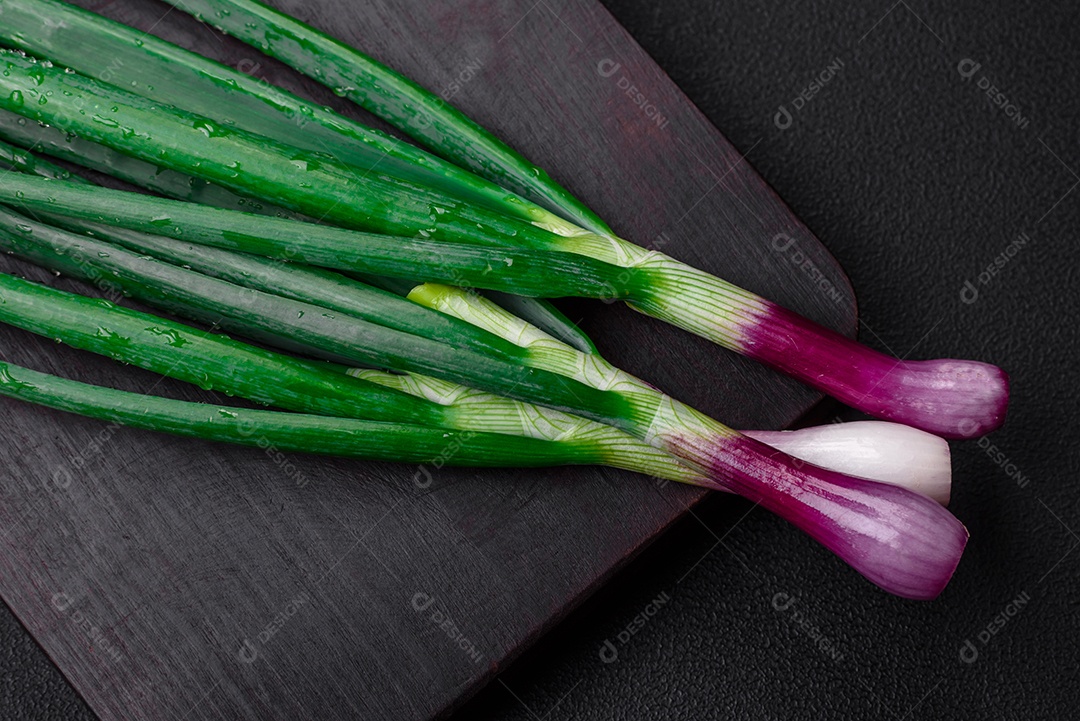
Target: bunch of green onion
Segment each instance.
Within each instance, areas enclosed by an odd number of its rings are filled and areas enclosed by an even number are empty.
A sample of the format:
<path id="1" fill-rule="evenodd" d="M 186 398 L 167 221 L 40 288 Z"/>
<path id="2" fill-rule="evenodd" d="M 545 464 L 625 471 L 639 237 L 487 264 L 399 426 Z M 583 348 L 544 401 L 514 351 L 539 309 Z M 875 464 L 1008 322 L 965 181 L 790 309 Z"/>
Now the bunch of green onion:
<path id="1" fill-rule="evenodd" d="M 426 152 L 196 54 L 56 0 L 0 0 L 1 64 L 0 161 L 13 170 L 0 185 L 0 248 L 56 272 L 109 285 L 152 306 L 250 338 L 274 350 L 0 274 L 0 321 L 81 348 L 283 410 L 218 408 L 97 388 L 8 365 L 0 366 L 0 393 L 130 425 L 237 443 L 269 438 L 279 449 L 424 463 L 453 446 L 452 463 L 466 465 L 605 464 L 746 496 L 798 525 L 884 589 L 909 598 L 934 598 L 952 576 L 968 535 L 944 506 L 949 494 L 948 449 L 942 438 L 983 434 L 1003 421 L 1008 383 L 999 368 L 957 360 L 906 362 L 885 357 L 698 269 L 620 239 L 580 201 L 484 129 L 419 86 L 355 50 L 252 0 L 177 0 L 173 3 L 327 84 L 435 151 Z M 633 307 L 768 364 L 887 421 L 787 432 L 736 432 L 608 363 L 585 335 L 542 298 L 570 296 L 625 300 Z M 169 197 L 100 188 L 26 151 L 30 147 Z"/>

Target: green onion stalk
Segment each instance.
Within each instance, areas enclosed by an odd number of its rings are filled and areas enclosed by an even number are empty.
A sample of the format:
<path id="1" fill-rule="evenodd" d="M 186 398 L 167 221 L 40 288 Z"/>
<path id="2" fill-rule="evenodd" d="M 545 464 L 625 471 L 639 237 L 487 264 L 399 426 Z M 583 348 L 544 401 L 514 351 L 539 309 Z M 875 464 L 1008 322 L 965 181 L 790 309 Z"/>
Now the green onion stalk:
<path id="1" fill-rule="evenodd" d="M 202 116 L 173 109 L 92 79 L 13 54 L 1 55 L 6 72 L 0 79 L 0 107 L 61 128 L 135 156 L 215 182 L 243 194 L 274 199 L 293 210 L 346 226 L 455 243 L 472 243 L 496 249 L 493 255 L 535 250 L 578 255 L 594 268 L 620 267 L 619 284 L 611 284 L 612 295 L 625 298 L 640 308 L 706 334 L 734 349 L 777 366 L 870 413 L 945 435 L 980 434 L 1002 422 L 1007 393 L 1004 373 L 989 365 L 959 361 L 930 361 L 906 364 L 876 353 L 738 289 L 656 253 L 608 237 L 589 234 L 562 236 L 524 221 L 466 203 L 375 170 L 360 179 L 351 167 L 329 156 L 299 149 L 233 128 L 228 128 Z M 516 291 L 528 296 L 530 288 Z"/>
<path id="2" fill-rule="evenodd" d="M 0 362 L 0 395 L 133 427 L 178 435 L 262 447 L 270 445 L 282 451 L 400 462 L 427 463 L 437 458 L 443 466 L 500 466 L 539 467 L 557 465 L 604 464 L 607 454 L 601 445 L 577 439 L 560 443 L 522 437 L 385 422 L 223 406 L 181 401 L 90 385 Z"/>
<path id="3" fill-rule="evenodd" d="M 37 212 L 46 212 L 211 246 L 344 271 L 409 280 L 418 275 L 437 282 L 533 295 L 602 297 L 609 293 L 612 279 L 620 272 L 617 266 L 563 252 L 524 248 L 491 248 L 468 243 L 385 235 L 321 225 L 299 224 L 292 220 L 199 205 L 132 192 L 92 186 L 85 183 L 27 176 L 9 177 L 0 189 L 0 200 Z"/>
<path id="4" fill-rule="evenodd" d="M 43 177 L 83 182 L 79 176 L 32 155 L 26 148 L 35 148 L 53 156 L 120 179 L 170 197 L 207 205 L 282 218 L 303 218 L 297 214 L 274 205 L 246 198 L 214 184 L 125 155 L 106 147 L 5 111 L 0 111 L 0 138 L 22 147 L 13 147 L 0 142 L 0 163 L 11 169 L 26 170 L 51 166 L 50 173 L 31 173 Z M 594 344 L 577 326 L 549 303 L 536 299 L 492 291 L 488 294 L 493 300 L 522 318 L 585 352 L 597 352 Z M 367 274 L 367 283 L 387 287 L 400 287 L 406 293 L 417 283 L 406 280 L 381 278 Z M 456 274 L 441 259 L 437 264 L 447 279 L 455 280 Z M 288 235 L 295 237 L 295 226 L 285 226 Z M 290 259 L 292 251 L 285 249 L 282 253 Z"/>
<path id="5" fill-rule="evenodd" d="M 204 205 L 285 218 L 299 219 L 303 216 L 279 206 L 245 197 L 210 182 L 129 156 L 105 146 L 91 142 L 53 126 L 46 125 L 5 110 L 0 110 L 0 140 L 13 146 L 7 153 L 29 154 L 32 150 L 39 166 L 44 162 L 41 156 L 45 155 L 112 177 L 165 196 Z M 54 164 L 60 174 L 46 176 L 39 173 L 30 174 L 81 183 L 85 180 L 78 173 L 70 173 Z M 7 163 L 13 169 L 22 170 L 25 168 Z"/>
<path id="6" fill-rule="evenodd" d="M 956 566 L 968 535 L 961 524 L 930 498 L 903 488 L 851 477 L 801 461 L 728 428 L 623 373 L 612 386 L 594 387 L 587 376 L 576 378 L 535 367 L 529 367 L 377 325 L 315 305 L 245 288 L 84 236 L 74 235 L 11 212 L 0 213 L 0 247 L 56 271 L 82 277 L 104 277 L 141 300 L 259 338 L 284 336 L 304 345 L 317 346 L 361 364 L 430 376 L 581 416 L 616 428 L 678 458 L 718 487 L 733 490 L 778 513 L 829 547 L 869 579 L 893 593 L 912 598 L 932 598 L 940 593 Z"/>
<path id="7" fill-rule="evenodd" d="M 530 210 L 543 206 L 573 221 L 576 227 L 607 235 L 611 231 L 600 217 L 552 178 L 543 168 L 535 165 L 449 103 L 395 70 L 298 20 L 252 0 L 168 0 L 172 5 L 276 58 L 346 97 L 442 156 L 536 203 Z"/>
<path id="8" fill-rule="evenodd" d="M 59 0 L 3 0 L 4 25 L 0 30 L 0 38 L 5 44 L 153 100 L 213 118 L 226 127 L 236 127 L 304 149 L 329 154 L 362 173 L 378 169 L 415 184 L 438 189 L 446 194 L 528 221 L 563 229 L 575 227 L 554 214 L 483 178 L 433 154 L 304 99 L 263 80 L 143 32 Z M 577 203 L 564 190 L 563 203 Z M 94 53 L 84 52 L 87 47 L 96 48 Z"/>
<path id="9" fill-rule="evenodd" d="M 357 254 L 357 233 L 318 226 L 298 236 L 297 223 L 156 198 L 136 193 L 98 188 L 83 181 L 35 185 L 35 179 L 11 176 L 0 190 L 0 195 L 37 218 L 146 254 L 251 288 L 313 303 L 385 326 L 525 363 L 527 351 L 467 322 L 420 306 L 397 295 L 329 270 L 191 243 L 186 239 L 215 242 L 219 246 L 276 255 L 283 260 L 310 260 L 309 238 L 329 233 L 346 236 L 340 252 L 354 269 L 412 273 L 413 265 L 402 262 L 402 245 L 384 236 L 373 236 L 381 251 Z M 409 244 L 426 246 L 434 266 L 447 269 L 454 278 L 470 272 L 460 259 L 448 266 L 445 252 L 451 247 L 430 241 L 405 241 Z M 479 277 L 489 274 L 488 257 L 480 255 L 471 270 Z M 461 303 L 491 303 L 487 300 L 463 294 Z M 107 214 L 99 213 L 103 203 L 114 203 Z M 460 246 L 465 254 L 474 254 L 475 246 Z M 145 228 L 162 236 L 139 232 L 133 228 Z M 538 277 L 536 283 L 551 285 L 546 277 Z M 416 285 L 409 281 L 403 285 L 406 293 Z M 528 264 L 518 257 L 519 270 Z M 272 246 L 268 237 L 281 240 Z M 252 221 L 255 227 L 242 227 Z"/>
<path id="10" fill-rule="evenodd" d="M 500 427 L 485 417 L 506 412 L 505 404 L 495 396 L 492 402 L 461 408 L 443 405 L 340 372 L 328 364 L 294 358 L 169 320 L 115 305 L 109 301 L 84 297 L 0 273 L 0 322 L 202 387 L 304 414 L 373 421 L 400 432 L 404 439 L 390 446 L 400 450 L 411 433 L 423 438 L 445 438 L 433 454 L 427 444 L 423 455 L 386 453 L 380 459 L 425 462 L 435 457 L 464 434 L 480 434 L 489 456 L 454 456 L 463 465 L 558 465 L 569 462 L 604 464 L 684 483 L 705 484 L 700 475 L 673 457 L 610 426 L 557 415 L 554 411 L 536 407 L 532 417 L 562 424 L 562 432 L 557 435 L 515 433 L 547 443 L 552 452 L 547 463 L 537 451 L 517 463 L 513 454 L 517 441 L 509 439 L 504 451 L 495 452 L 498 433 L 484 426 Z M 513 409 L 514 413 L 528 411 L 525 403 Z M 264 425 L 251 425 L 251 429 L 263 433 Z M 428 429 L 440 429 L 440 434 L 430 434 Z M 588 448 L 587 455 L 574 455 Z"/>
<path id="11" fill-rule="evenodd" d="M 31 154 L 26 148 L 34 148 L 54 157 L 103 173 L 173 198 L 216 207 L 281 218 L 304 219 L 301 215 L 277 206 L 238 195 L 218 185 L 127 156 L 100 145 L 0 109 L 0 163 L 12 169 L 28 171 L 28 174 L 86 184 L 82 177 Z M 593 342 L 571 321 L 549 303 L 539 299 L 491 292 L 491 298 L 516 314 L 575 347 L 587 352 L 596 352 Z M 368 275 L 365 280 L 370 284 L 411 289 L 416 283 L 401 279 L 391 279 Z M 30 166 L 13 162 L 5 163 L 3 156 L 22 159 L 36 164 L 37 170 L 49 165 L 54 169 L 49 173 L 30 172 Z M 295 236 L 295 226 L 289 225 L 289 234 Z M 3 144 L 3 139 L 18 146 L 14 147 Z"/>
<path id="12" fill-rule="evenodd" d="M 563 229 L 572 227 L 556 215 L 523 200 L 495 184 L 380 131 L 371 129 L 254 77 L 68 3 L 51 0 L 11 0 L 5 4 L 5 25 L 0 30 L 0 40 L 95 78 L 118 85 L 139 95 L 204 115 L 227 126 L 240 127 L 300 148 L 331 154 L 364 175 L 377 166 L 411 182 L 440 189 L 455 196 L 548 227 Z M 234 194 L 214 184 L 119 154 L 63 133 L 64 142 L 54 145 L 78 164 L 96 163 L 96 169 L 171 196 L 224 207 L 234 207 L 283 217 L 297 214 Z M 515 312 L 584 350 L 592 348 L 591 341 L 551 304 L 535 297 L 506 300 Z M 95 47 L 93 54 L 81 51 L 84 47 Z"/>
<path id="13" fill-rule="evenodd" d="M 0 167 L 7 171 L 17 171 L 33 176 L 63 180 L 73 180 L 79 183 L 79 178 L 66 169 L 39 157 L 24 148 L 14 146 L 0 141 Z"/>

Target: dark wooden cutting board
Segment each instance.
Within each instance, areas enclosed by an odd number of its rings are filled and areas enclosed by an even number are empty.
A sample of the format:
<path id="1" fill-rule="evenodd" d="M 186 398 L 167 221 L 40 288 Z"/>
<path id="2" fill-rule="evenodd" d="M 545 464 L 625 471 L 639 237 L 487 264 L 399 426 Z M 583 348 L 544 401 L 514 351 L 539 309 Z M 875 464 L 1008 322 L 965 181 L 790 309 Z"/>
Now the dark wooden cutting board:
<path id="1" fill-rule="evenodd" d="M 605 469 L 438 471 L 428 480 L 411 467 L 278 454 L 140 432 L 0 400 L 2 475 L 0 593 L 93 709 L 105 719 L 296 718 L 422 719 L 447 711 L 486 681 L 702 497 L 699 491 Z M 728 143 L 597 2 L 573 0 L 311 2 L 276 0 L 283 9 L 369 52 L 438 91 L 542 165 L 594 207 L 618 232 L 758 291 L 842 332 L 853 333 L 856 313 L 850 288 L 836 263 L 750 167 Z M 737 427 L 781 427 L 813 405 L 817 394 L 701 340 L 619 306 L 568 304 L 608 358 Z M 155 1 L 100 1 L 90 7 L 363 118 L 346 103 L 240 44 Z M 223 402 L 217 395 L 62 348 L 48 340 L 0 328 L 0 354 L 7 360 L 82 380 L 194 400 Z M 81 287 L 3 258 L 0 267 L 71 288 Z"/>

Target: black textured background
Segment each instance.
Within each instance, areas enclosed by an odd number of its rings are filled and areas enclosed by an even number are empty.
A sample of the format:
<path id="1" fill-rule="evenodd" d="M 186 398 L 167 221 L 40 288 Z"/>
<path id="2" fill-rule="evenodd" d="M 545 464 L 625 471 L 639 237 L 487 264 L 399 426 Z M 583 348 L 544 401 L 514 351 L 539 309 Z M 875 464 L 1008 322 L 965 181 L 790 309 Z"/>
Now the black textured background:
<path id="1" fill-rule="evenodd" d="M 848 271 L 860 299 L 862 341 L 904 357 L 974 357 L 1004 366 L 1012 375 L 1013 399 L 1007 425 L 981 442 L 954 443 L 954 510 L 973 536 L 952 584 L 936 603 L 914 603 L 888 597 L 781 522 L 739 500 L 715 496 L 645 553 L 457 714 L 461 719 L 945 718 L 1074 719 L 1080 706 L 1080 551 L 1080 443 L 1077 439 L 1078 238 L 1078 87 L 1080 12 L 1072 2 L 983 3 L 870 2 L 758 3 L 635 0 L 608 4 L 613 13 L 812 229 Z M 92 716 L 20 625 L 5 611 L 0 618 L 0 718 L 86 718 Z M 837 59 L 841 68 L 781 131 L 773 117 Z M 977 87 L 982 77 L 998 88 L 1028 122 L 1016 125 Z M 978 275 L 1023 234 L 1030 239 L 984 284 Z M 618 649 L 617 660 L 605 664 L 598 655 L 606 639 Z M 854 415 L 834 406 L 821 409 L 817 421 Z M 967 81 L 957 69 L 965 58 L 981 65 Z M 966 280 L 980 292 L 974 303 L 962 302 Z M 970 664 L 960 658 L 966 640 L 979 654 Z"/>

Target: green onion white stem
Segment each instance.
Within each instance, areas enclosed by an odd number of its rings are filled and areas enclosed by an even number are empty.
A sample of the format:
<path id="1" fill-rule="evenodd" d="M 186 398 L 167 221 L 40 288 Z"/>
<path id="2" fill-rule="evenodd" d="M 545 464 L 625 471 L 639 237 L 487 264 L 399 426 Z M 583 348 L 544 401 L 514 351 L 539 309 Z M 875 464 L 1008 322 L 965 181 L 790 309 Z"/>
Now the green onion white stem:
<path id="1" fill-rule="evenodd" d="M 858 421 L 809 427 L 793 431 L 742 431 L 747 435 L 805 461 L 853 475 L 905 487 L 930 497 L 947 507 L 951 496 L 951 456 L 948 442 L 938 436 L 905 425 L 880 421 Z"/>

